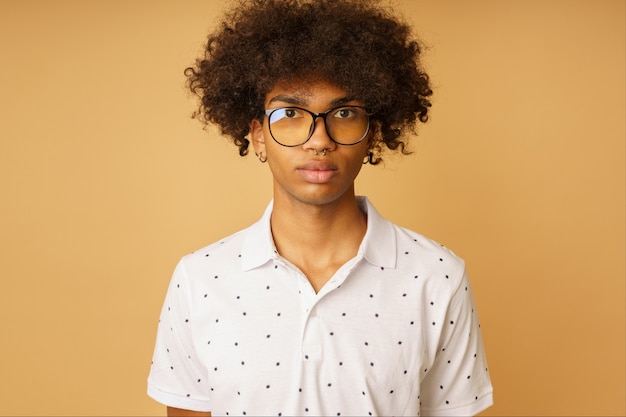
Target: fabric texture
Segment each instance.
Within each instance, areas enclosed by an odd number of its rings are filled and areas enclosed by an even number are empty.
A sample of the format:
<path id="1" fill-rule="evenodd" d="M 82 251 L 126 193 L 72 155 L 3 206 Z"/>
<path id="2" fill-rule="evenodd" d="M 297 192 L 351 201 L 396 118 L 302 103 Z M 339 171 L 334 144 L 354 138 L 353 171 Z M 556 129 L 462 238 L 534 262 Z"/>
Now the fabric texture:
<path id="1" fill-rule="evenodd" d="M 213 415 L 442 415 L 474 415 L 492 404 L 492 388 L 486 362 L 479 322 L 463 261 L 446 248 L 416 233 L 396 225 L 381 217 L 366 198 L 358 197 L 360 207 L 367 215 L 367 231 L 356 257 L 343 265 L 317 294 L 301 271 L 278 254 L 273 243 L 270 226 L 271 202 L 261 220 L 248 228 L 184 257 L 176 267 L 162 309 L 148 385 L 148 395 L 165 405 L 199 411 L 211 411 Z"/>

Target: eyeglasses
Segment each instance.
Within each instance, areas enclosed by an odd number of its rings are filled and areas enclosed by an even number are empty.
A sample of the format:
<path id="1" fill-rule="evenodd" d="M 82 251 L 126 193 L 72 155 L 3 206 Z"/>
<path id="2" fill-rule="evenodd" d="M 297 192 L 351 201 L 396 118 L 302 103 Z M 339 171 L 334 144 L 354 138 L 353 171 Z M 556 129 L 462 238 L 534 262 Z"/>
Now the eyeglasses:
<path id="1" fill-rule="evenodd" d="M 293 147 L 301 145 L 307 142 L 313 134 L 317 118 L 323 118 L 326 132 L 331 140 L 338 144 L 345 145 L 354 145 L 364 140 L 369 131 L 369 115 L 363 107 L 357 106 L 343 106 L 331 109 L 323 113 L 315 113 L 299 107 L 284 107 L 264 110 L 269 122 L 269 130 L 272 137 L 278 144 L 288 147 Z"/>

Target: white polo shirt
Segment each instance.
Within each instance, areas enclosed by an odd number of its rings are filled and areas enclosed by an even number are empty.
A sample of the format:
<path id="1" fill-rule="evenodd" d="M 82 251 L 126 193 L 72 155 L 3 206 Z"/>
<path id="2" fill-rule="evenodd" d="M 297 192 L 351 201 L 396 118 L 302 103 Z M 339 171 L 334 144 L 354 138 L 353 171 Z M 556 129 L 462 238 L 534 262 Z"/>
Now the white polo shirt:
<path id="1" fill-rule="evenodd" d="M 463 261 L 441 245 L 383 219 L 367 199 L 359 196 L 359 204 L 367 216 L 367 231 L 356 257 L 343 265 L 317 294 L 301 271 L 278 254 L 274 246 L 270 227 L 271 203 L 257 224 L 184 257 L 174 272 L 161 314 L 153 360 L 148 382 L 148 395 L 165 405 L 199 411 L 211 411 L 213 415 L 336 416 L 359 415 L 469 415 L 478 413 L 492 404 L 492 389 L 486 363 L 478 318 Z"/>

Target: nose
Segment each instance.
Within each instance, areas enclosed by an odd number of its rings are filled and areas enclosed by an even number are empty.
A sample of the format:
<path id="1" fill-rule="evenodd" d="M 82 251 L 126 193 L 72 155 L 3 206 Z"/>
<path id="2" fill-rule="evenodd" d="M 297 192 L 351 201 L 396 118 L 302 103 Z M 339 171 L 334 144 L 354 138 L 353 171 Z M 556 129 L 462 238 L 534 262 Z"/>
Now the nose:
<path id="1" fill-rule="evenodd" d="M 313 131 L 311 136 L 307 142 L 302 146 L 305 151 L 313 150 L 314 149 L 320 151 L 324 149 L 331 150 L 335 149 L 337 145 L 330 137 L 327 131 L 325 123 L 326 123 L 325 118 L 319 114 L 315 119 L 313 125 Z"/>

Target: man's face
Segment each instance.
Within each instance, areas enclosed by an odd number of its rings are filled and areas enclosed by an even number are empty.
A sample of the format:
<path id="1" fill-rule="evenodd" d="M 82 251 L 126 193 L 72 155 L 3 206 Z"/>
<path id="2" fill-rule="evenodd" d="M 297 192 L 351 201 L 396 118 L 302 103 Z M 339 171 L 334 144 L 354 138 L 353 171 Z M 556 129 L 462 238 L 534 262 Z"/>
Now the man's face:
<path id="1" fill-rule="evenodd" d="M 307 204 L 318 205 L 331 204 L 341 199 L 354 198 L 354 181 L 359 172 L 371 141 L 369 136 L 355 145 L 340 145 L 332 141 L 328 135 L 321 117 L 316 119 L 313 134 L 307 142 L 299 146 L 285 147 L 275 141 L 270 133 L 268 118 L 264 117 L 262 124 L 259 120 L 252 121 L 251 134 L 255 151 L 267 157 L 267 161 L 273 175 L 274 189 L 274 197 L 276 201 L 283 198 Z M 315 113 L 322 113 L 339 106 L 360 106 L 364 104 L 348 96 L 344 90 L 332 84 L 320 80 L 309 83 L 279 84 L 268 93 L 265 100 L 265 109 L 273 109 L 283 107 L 299 107 Z M 342 117 L 343 113 L 336 116 Z"/>

